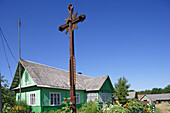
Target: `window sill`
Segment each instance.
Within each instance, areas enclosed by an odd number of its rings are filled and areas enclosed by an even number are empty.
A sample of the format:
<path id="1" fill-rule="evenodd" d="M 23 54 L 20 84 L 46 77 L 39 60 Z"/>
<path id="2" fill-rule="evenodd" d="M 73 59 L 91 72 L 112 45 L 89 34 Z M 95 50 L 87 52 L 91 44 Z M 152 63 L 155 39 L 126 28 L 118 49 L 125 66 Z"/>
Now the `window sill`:
<path id="1" fill-rule="evenodd" d="M 36 104 L 34 105 L 29 105 L 32 106 L 36 106 Z"/>
<path id="2" fill-rule="evenodd" d="M 59 105 L 49 105 L 52 106 L 61 106 L 61 104 Z"/>

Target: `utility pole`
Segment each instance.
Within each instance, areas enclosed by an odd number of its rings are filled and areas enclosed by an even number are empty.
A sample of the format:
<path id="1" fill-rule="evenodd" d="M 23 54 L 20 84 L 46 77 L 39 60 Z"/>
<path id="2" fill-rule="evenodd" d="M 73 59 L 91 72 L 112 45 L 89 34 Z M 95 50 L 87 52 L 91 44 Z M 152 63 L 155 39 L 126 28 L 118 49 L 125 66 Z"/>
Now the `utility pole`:
<path id="1" fill-rule="evenodd" d="M 0 73 L 0 113 L 2 113 L 2 98 L 1 85 L 1 71 Z"/>
<path id="2" fill-rule="evenodd" d="M 74 16 L 73 14 L 73 9 L 74 7 L 70 4 L 68 7 L 69 14 L 69 18 L 64 20 L 67 22 L 65 24 L 60 26 L 59 29 L 59 31 L 62 31 L 66 29 L 66 33 L 65 31 L 66 35 L 69 30 L 69 43 L 70 53 L 69 68 L 70 85 L 70 102 L 72 102 L 72 106 L 71 104 L 70 109 L 74 112 L 72 113 L 76 113 L 76 102 L 75 87 L 76 80 L 75 65 L 74 49 L 74 28 L 78 29 L 76 28 L 78 28 L 76 25 L 77 23 L 81 21 L 81 22 L 85 20 L 84 19 L 87 17 L 84 15 L 80 15 L 79 17 L 75 17 L 77 16 L 77 11 Z"/>
<path id="3" fill-rule="evenodd" d="M 69 30 L 69 41 L 70 55 L 69 66 L 69 70 L 70 86 L 70 98 L 71 96 L 70 102 L 72 102 L 72 106 L 70 106 L 70 109 L 74 112 L 72 113 L 76 113 L 76 102 L 75 87 L 76 80 L 75 65 L 74 49 L 74 28 L 78 29 L 76 28 L 78 28 L 76 25 L 77 23 L 81 21 L 81 22 L 85 20 L 84 19 L 87 17 L 84 15 L 80 15 L 79 17 L 75 17 L 77 16 L 77 11 L 74 16 L 73 14 L 73 9 L 74 7 L 70 4 L 68 7 L 69 14 L 69 18 L 64 20 L 66 21 L 66 24 L 62 25 L 59 27 L 59 31 L 62 31 L 66 29 L 66 33 L 65 31 L 66 35 Z"/>
<path id="4" fill-rule="evenodd" d="M 21 24 L 21 20 L 19 18 L 18 22 L 19 32 L 19 83 L 20 89 L 19 87 L 20 97 L 20 103 L 21 101 L 21 67 L 20 63 L 21 57 L 21 50 L 20 37 L 20 30 Z"/>

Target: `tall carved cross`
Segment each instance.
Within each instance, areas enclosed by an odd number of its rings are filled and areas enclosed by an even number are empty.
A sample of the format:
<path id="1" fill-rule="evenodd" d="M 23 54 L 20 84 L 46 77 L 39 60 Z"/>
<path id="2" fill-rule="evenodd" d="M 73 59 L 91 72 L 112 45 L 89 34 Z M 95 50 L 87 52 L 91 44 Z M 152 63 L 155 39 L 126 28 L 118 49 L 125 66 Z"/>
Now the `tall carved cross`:
<path id="1" fill-rule="evenodd" d="M 84 15 L 80 15 L 79 17 L 75 17 L 77 16 L 77 11 L 74 16 L 73 14 L 73 9 L 74 7 L 70 4 L 68 7 L 69 14 L 69 18 L 64 20 L 67 22 L 65 24 L 60 26 L 59 28 L 59 32 L 60 30 L 61 32 L 65 30 L 66 28 L 66 33 L 65 31 L 66 35 L 69 30 L 69 42 L 70 54 L 69 69 L 70 86 L 70 102 L 72 102 L 72 106 L 71 104 L 70 109 L 74 112 L 72 113 L 76 113 L 76 102 L 75 87 L 76 77 L 75 68 L 75 64 L 74 49 L 74 28 L 78 29 L 76 28 L 78 28 L 76 24 L 79 22 L 85 21 L 83 20 L 87 17 Z"/>

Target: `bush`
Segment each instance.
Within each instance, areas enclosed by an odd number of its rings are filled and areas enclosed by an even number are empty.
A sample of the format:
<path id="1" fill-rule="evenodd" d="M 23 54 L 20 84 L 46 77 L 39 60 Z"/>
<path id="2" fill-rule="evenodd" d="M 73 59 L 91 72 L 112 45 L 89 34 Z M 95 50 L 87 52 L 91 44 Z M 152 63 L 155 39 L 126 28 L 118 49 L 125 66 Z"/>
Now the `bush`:
<path id="1" fill-rule="evenodd" d="M 129 112 L 132 113 L 142 113 L 143 107 L 144 105 L 141 103 L 136 99 L 132 99 L 128 100 L 128 104 L 127 102 L 124 106 L 127 110 L 128 109 Z"/>
<path id="2" fill-rule="evenodd" d="M 82 105 L 82 107 L 77 110 L 78 112 L 83 113 L 101 113 L 101 106 L 100 108 L 98 101 L 97 103 L 97 99 L 96 98 L 95 102 L 91 101 L 87 102 L 86 103 Z"/>
<path id="3" fill-rule="evenodd" d="M 29 111 L 28 107 L 25 101 L 20 101 L 22 102 L 17 102 L 16 105 L 15 104 L 12 108 L 9 104 L 6 103 L 4 104 L 3 113 L 25 113 Z"/>
<path id="4" fill-rule="evenodd" d="M 77 108 L 77 113 L 142 113 L 144 105 L 140 103 L 137 99 L 132 99 L 127 101 L 129 102 L 124 105 L 120 104 L 118 100 L 117 103 L 113 105 L 112 103 L 111 105 L 111 102 L 109 98 L 108 97 L 107 103 L 106 101 L 104 106 L 102 103 L 102 105 L 97 102 L 97 100 L 96 98 L 94 102 L 92 101 L 87 102 L 84 104 L 82 104 L 82 107 L 78 109 Z M 65 101 L 61 102 L 66 105 L 60 109 L 56 110 L 58 111 L 42 112 L 45 113 L 72 113 L 71 109 L 70 111 L 70 107 L 71 103 L 67 100 L 69 100 L 69 97 L 68 99 L 64 99 Z M 149 109 L 148 110 L 147 108 L 148 112 L 150 112 Z"/>

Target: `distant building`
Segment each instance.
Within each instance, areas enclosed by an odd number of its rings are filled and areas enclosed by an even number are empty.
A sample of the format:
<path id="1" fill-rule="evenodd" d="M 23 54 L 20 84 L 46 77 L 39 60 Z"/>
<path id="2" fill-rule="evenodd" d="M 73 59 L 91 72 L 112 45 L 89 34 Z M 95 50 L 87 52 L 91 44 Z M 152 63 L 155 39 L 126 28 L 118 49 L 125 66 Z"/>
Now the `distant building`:
<path id="1" fill-rule="evenodd" d="M 140 100 L 141 101 L 148 101 L 150 105 L 151 104 L 155 104 L 164 103 L 169 103 L 170 105 L 170 93 L 166 93 L 168 94 L 147 94 L 143 96 Z"/>
<path id="2" fill-rule="evenodd" d="M 134 90 L 133 92 L 128 92 L 128 96 L 125 97 L 128 99 L 135 99 L 136 98 L 137 100 L 137 94 Z M 115 101 L 118 99 L 114 94 L 113 99 Z"/>
<path id="3" fill-rule="evenodd" d="M 145 95 L 138 95 L 138 100 L 142 100 L 140 99 Z"/>
<path id="4" fill-rule="evenodd" d="M 132 99 L 137 98 L 137 94 L 134 90 L 134 92 L 128 92 L 128 96 L 125 98 L 129 99 Z"/>

